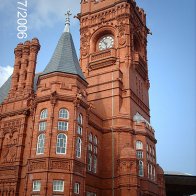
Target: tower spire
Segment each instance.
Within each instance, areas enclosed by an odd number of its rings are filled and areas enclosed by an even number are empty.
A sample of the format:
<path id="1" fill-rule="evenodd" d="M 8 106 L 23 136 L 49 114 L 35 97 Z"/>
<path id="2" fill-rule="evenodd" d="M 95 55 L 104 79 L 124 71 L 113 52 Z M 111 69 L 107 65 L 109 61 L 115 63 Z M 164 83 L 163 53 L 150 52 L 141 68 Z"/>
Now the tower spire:
<path id="1" fill-rule="evenodd" d="M 68 10 L 66 14 L 65 13 L 66 18 L 65 25 L 64 32 L 70 32 L 70 16 L 72 15 L 69 9 Z"/>

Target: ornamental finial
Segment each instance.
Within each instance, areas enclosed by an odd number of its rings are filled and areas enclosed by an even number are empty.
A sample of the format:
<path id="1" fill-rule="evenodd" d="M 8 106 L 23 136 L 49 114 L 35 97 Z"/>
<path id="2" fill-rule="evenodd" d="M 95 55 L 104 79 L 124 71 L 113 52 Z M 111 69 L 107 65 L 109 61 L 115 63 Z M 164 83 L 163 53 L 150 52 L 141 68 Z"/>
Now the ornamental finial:
<path id="1" fill-rule="evenodd" d="M 68 10 L 66 14 L 65 13 L 66 19 L 64 32 L 70 32 L 70 16 L 72 15 L 69 9 Z"/>

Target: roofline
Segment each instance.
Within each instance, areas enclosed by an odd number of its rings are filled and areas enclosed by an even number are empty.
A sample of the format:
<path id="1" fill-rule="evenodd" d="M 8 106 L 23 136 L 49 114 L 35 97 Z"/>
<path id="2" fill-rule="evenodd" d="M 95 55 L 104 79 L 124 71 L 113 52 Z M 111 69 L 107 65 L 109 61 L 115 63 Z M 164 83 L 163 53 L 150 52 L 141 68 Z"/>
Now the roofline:
<path id="1" fill-rule="evenodd" d="M 60 73 L 65 74 L 77 76 L 81 79 L 82 79 L 82 81 L 86 83 L 88 86 L 88 82 L 79 75 L 74 73 L 70 73 L 58 71 L 54 71 L 52 72 L 43 74 L 45 73 L 41 72 L 43 73 L 38 76 L 38 81 L 40 77 L 45 76 L 56 73 Z"/>

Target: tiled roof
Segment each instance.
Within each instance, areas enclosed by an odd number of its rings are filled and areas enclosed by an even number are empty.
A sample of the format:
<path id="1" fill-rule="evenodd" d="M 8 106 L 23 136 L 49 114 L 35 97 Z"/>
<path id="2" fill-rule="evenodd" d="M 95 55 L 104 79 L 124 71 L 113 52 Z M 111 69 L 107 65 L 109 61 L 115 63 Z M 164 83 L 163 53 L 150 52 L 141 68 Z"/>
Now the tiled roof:
<path id="1" fill-rule="evenodd" d="M 58 43 L 53 55 L 49 63 L 46 67 L 42 74 L 43 75 L 50 73 L 56 72 L 60 72 L 72 74 L 80 76 L 84 81 L 85 79 L 85 78 L 80 67 L 79 62 L 77 57 L 75 48 L 72 37 L 71 33 L 67 32 L 63 32 Z"/>
<path id="2" fill-rule="evenodd" d="M 11 75 L 5 83 L 4 83 L 0 89 L 0 105 L 8 95 L 11 85 L 11 80 L 12 76 Z M 37 84 L 38 76 L 42 73 L 37 73 L 36 75 L 35 73 L 34 84 L 34 91 L 38 90 L 37 89 Z"/>
<path id="3" fill-rule="evenodd" d="M 1 86 L 0 91 L 0 105 L 7 96 L 8 95 L 11 84 L 11 80 L 12 76 L 10 76 L 6 82 Z"/>

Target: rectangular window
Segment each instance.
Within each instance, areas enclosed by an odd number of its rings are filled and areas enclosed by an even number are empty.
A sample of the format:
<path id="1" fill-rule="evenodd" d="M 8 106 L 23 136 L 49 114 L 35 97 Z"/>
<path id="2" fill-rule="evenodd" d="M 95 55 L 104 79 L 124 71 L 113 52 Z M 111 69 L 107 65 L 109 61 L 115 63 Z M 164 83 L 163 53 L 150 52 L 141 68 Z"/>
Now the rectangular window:
<path id="1" fill-rule="evenodd" d="M 93 171 L 95 173 L 97 173 L 97 158 L 94 154 L 94 158 Z"/>
<path id="2" fill-rule="evenodd" d="M 66 145 L 67 139 L 65 135 L 66 134 L 59 134 L 57 137 L 56 152 L 58 154 L 66 154 Z"/>
<path id="3" fill-rule="evenodd" d="M 74 192 L 75 194 L 79 194 L 80 192 L 80 184 L 79 183 L 75 183 L 74 186 Z"/>
<path id="4" fill-rule="evenodd" d="M 91 151 L 92 151 L 92 144 L 89 143 L 88 146 L 88 150 Z"/>
<path id="5" fill-rule="evenodd" d="M 60 180 L 54 180 L 53 183 L 53 191 L 59 192 L 63 192 L 64 190 L 64 181 Z"/>
<path id="6" fill-rule="evenodd" d="M 137 151 L 137 157 L 138 159 L 142 159 L 143 157 L 143 152 L 141 151 Z"/>
<path id="7" fill-rule="evenodd" d="M 33 183 L 33 191 L 40 191 L 41 189 L 41 182 L 38 180 L 34 180 Z"/>
<path id="8" fill-rule="evenodd" d="M 97 154 L 97 148 L 98 147 L 94 146 L 94 154 Z"/>
<path id="9" fill-rule="evenodd" d="M 92 156 L 89 152 L 88 157 L 88 171 L 92 171 Z"/>
<path id="10" fill-rule="evenodd" d="M 80 135 L 82 135 L 82 127 L 78 125 L 77 133 Z"/>
<path id="11" fill-rule="evenodd" d="M 68 129 L 68 122 L 64 121 L 58 121 L 58 130 L 63 131 L 67 131 Z"/>
<path id="12" fill-rule="evenodd" d="M 45 134 L 40 134 L 38 137 L 37 145 L 37 149 L 36 154 L 44 154 L 44 150 L 45 140 Z"/>
<path id="13" fill-rule="evenodd" d="M 46 129 L 46 122 L 40 122 L 39 125 L 39 131 L 45 131 Z"/>

